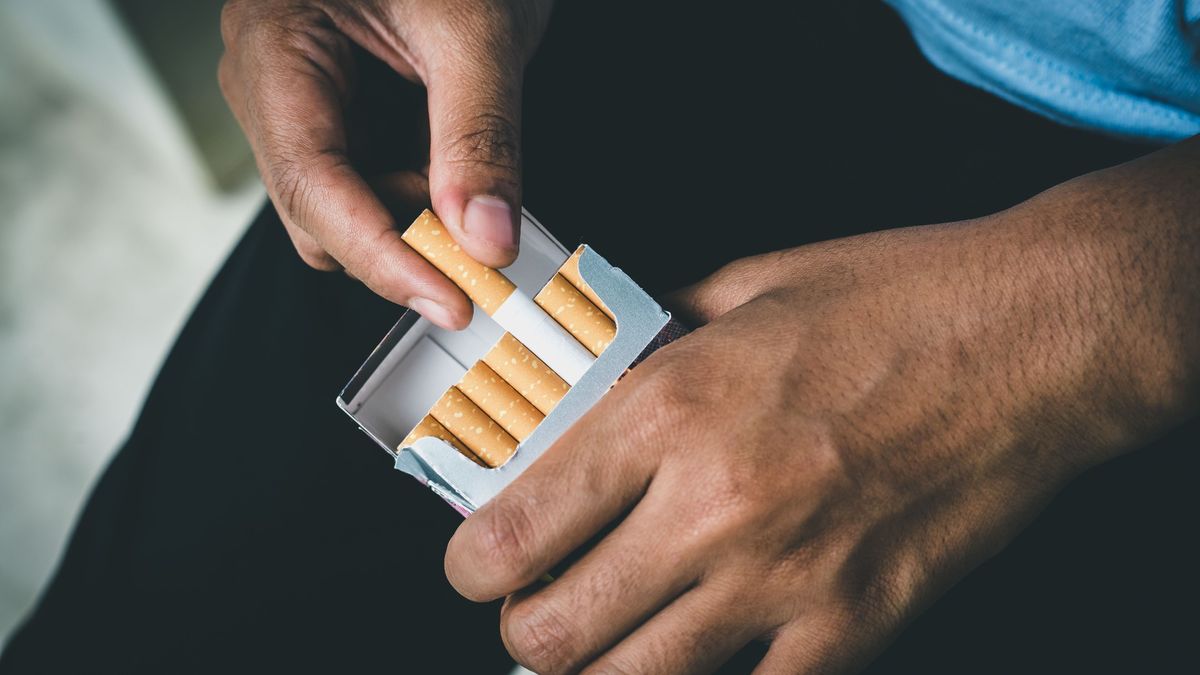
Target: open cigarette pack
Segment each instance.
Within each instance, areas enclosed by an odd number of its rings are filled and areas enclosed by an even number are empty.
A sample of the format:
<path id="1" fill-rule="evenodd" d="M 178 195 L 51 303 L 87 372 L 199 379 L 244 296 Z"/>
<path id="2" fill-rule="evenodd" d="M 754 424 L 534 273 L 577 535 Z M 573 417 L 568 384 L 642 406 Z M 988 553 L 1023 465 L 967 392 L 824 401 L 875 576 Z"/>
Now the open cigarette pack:
<path id="1" fill-rule="evenodd" d="M 467 258 L 432 212 L 426 211 L 403 233 L 405 241 L 467 293 L 474 303 L 474 316 L 465 331 L 439 329 L 413 311 L 406 311 L 341 392 L 336 402 L 362 430 L 395 458 L 395 467 L 417 478 L 465 516 L 486 503 L 542 454 L 630 368 L 654 350 L 687 331 L 631 279 L 586 245 L 570 252 L 527 212 L 522 213 L 520 253 L 513 265 L 499 272 Z"/>

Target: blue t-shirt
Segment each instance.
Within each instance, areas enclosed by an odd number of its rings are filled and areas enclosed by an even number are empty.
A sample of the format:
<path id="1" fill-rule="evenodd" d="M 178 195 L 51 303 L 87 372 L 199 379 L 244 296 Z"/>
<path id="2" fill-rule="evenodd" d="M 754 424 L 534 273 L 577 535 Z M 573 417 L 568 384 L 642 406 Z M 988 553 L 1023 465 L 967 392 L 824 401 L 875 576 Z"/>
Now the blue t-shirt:
<path id="1" fill-rule="evenodd" d="M 1200 0 L 885 0 L 901 14 L 927 58 L 946 73 L 1062 123 L 1117 135 L 1161 142 L 1174 141 L 1200 133 Z"/>

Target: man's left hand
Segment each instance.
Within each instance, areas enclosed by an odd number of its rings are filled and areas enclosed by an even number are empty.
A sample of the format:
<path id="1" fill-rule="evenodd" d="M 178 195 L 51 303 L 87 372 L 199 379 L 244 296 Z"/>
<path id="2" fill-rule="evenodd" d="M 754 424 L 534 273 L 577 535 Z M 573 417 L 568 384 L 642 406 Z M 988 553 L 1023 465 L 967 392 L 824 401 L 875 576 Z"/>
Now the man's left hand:
<path id="1" fill-rule="evenodd" d="M 853 669 L 870 660 L 912 617 L 968 571 L 999 550 L 1080 470 L 1129 448 L 1181 411 L 1164 405 L 1168 392 L 1127 354 L 1154 327 L 1133 321 L 1140 305 L 1123 303 L 1136 290 L 1151 299 L 1160 287 L 1154 276 L 1120 277 L 1113 232 L 1078 228 L 1081 205 L 1093 198 L 1094 178 L 1058 188 L 1022 206 L 980 220 L 883 232 L 737 261 L 675 299 L 702 327 L 640 364 L 509 487 L 464 522 L 449 545 L 445 566 L 449 580 L 465 597 L 482 601 L 508 596 L 501 615 L 501 636 L 516 660 L 537 672 L 691 673 L 711 670 L 752 640 L 770 640 L 761 673 Z M 592 546 L 553 582 L 538 580 L 586 544 Z"/>

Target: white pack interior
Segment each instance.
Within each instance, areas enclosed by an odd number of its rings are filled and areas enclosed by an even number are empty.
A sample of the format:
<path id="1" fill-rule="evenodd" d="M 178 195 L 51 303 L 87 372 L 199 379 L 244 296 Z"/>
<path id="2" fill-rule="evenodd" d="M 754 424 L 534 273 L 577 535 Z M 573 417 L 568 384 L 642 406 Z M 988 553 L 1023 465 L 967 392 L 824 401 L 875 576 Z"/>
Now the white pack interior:
<path id="1" fill-rule="evenodd" d="M 438 327 L 423 318 L 417 320 L 385 358 L 349 404 L 362 428 L 392 452 L 446 390 L 458 382 L 468 368 L 481 358 L 502 336 L 503 331 L 493 319 L 476 307 L 470 325 L 463 331 L 449 331 Z M 523 213 L 519 255 L 514 264 L 504 270 L 505 275 L 532 298 L 539 291 L 569 256 L 570 252 L 527 213 Z"/>

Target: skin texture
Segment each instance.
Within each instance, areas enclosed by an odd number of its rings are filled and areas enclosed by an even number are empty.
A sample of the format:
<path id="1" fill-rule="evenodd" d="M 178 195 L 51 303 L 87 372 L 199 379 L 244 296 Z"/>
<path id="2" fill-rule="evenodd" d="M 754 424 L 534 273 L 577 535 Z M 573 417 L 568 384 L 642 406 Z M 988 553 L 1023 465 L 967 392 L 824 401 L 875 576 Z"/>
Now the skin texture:
<path id="1" fill-rule="evenodd" d="M 1071 181 L 1010 210 L 977 220 L 888 231 L 742 259 L 676 296 L 675 303 L 703 327 L 644 361 L 510 487 L 464 522 L 448 546 L 445 572 L 464 596 L 481 601 L 508 596 L 501 615 L 501 635 L 516 660 L 539 673 L 708 673 L 752 639 L 772 641 L 759 673 L 838 672 L 863 666 L 917 613 L 968 571 L 1001 549 L 1065 483 L 1086 468 L 1139 446 L 1197 411 L 1200 383 L 1200 140 L 1194 139 L 1138 161 Z M 549 585 L 538 580 L 575 549 L 592 548 Z"/>
<path id="2" fill-rule="evenodd" d="M 510 264 L 517 254 L 520 203 L 520 101 L 523 69 L 549 19 L 550 0 L 366 0 L 337 2 L 313 0 L 235 0 L 225 4 L 221 26 L 226 49 L 218 69 L 222 91 L 251 143 L 266 189 L 302 259 L 317 270 L 344 269 L 385 298 L 412 307 L 443 328 L 463 328 L 471 317 L 468 298 L 401 241 L 395 220 L 351 159 L 346 112 L 356 95 L 356 49 L 364 50 L 409 80 L 427 87 L 429 163 L 420 170 L 429 179 L 432 206 L 465 250 L 481 262 L 498 267 Z"/>
<path id="3" fill-rule="evenodd" d="M 479 601 L 507 597 L 499 626 L 513 657 L 536 672 L 686 673 L 711 671 L 750 640 L 771 641 L 761 673 L 849 671 L 869 661 L 905 624 L 964 574 L 1000 549 L 1078 472 L 1137 447 L 1198 410 L 1200 375 L 1200 141 L 1194 139 L 1135 162 L 1071 181 L 1010 210 L 982 219 L 880 232 L 737 261 L 671 300 L 699 329 L 643 362 L 509 488 L 465 522 L 447 547 L 446 576 L 463 595 Z M 400 240 L 394 216 L 427 199 L 471 256 L 498 267 L 512 260 L 520 192 L 520 75 L 549 15 L 549 2 L 247 0 L 228 3 L 222 22 L 227 51 L 220 68 L 221 85 L 254 148 L 269 193 L 303 259 L 318 269 L 344 268 L 387 299 L 410 305 L 445 327 L 463 326 L 470 315 L 466 298 Z M 348 151 L 346 116 L 356 97 L 354 49 L 363 49 L 427 91 L 429 154 L 408 171 L 366 182 Z M 498 199 L 510 209 L 476 211 L 494 227 L 470 228 L 467 205 L 473 196 Z M 538 580 L 580 549 L 584 554 L 548 585 Z"/>

